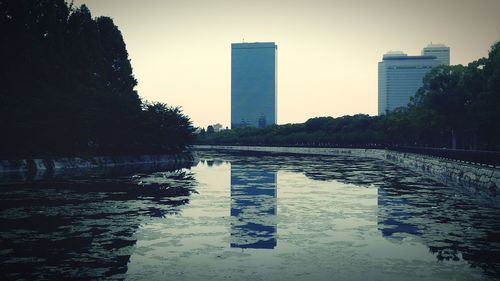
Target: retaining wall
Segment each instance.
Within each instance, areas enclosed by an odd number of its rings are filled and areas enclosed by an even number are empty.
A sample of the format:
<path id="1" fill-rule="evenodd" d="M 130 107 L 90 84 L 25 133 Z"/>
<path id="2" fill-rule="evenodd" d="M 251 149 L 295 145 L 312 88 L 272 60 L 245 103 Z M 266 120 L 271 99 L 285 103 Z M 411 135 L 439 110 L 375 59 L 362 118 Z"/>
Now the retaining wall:
<path id="1" fill-rule="evenodd" d="M 43 173 L 46 171 L 56 172 L 64 170 L 77 169 L 101 169 L 117 167 L 142 165 L 159 166 L 182 164 L 191 164 L 194 160 L 191 153 L 180 153 L 171 155 L 167 154 L 155 155 L 125 156 L 104 156 L 84 158 L 78 157 L 46 159 L 31 159 L 9 160 L 0 160 L 0 174 L 7 173 L 21 173 L 26 172 Z"/>
<path id="2" fill-rule="evenodd" d="M 414 171 L 432 178 L 446 185 L 458 185 L 467 187 L 484 188 L 495 190 L 500 187 L 500 169 L 496 167 L 434 157 L 425 155 L 393 151 L 381 149 L 320 148 L 294 147 L 276 147 L 254 146 L 194 145 L 193 149 L 214 149 L 240 151 L 248 151 L 278 153 L 303 154 L 320 155 L 339 155 L 374 158 L 384 160 Z"/>

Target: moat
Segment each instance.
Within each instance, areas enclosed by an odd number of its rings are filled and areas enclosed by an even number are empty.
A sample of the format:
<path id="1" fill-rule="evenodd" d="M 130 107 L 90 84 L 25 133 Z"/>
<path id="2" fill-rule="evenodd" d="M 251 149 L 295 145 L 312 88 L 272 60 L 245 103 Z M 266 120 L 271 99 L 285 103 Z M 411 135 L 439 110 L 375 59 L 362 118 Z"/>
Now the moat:
<path id="1" fill-rule="evenodd" d="M 139 170 L 124 174 L 45 178 L 41 180 L 12 180 L 0 182 L 0 272 L 2 280 L 94 279 L 133 280 L 498 280 L 500 272 L 500 196 L 493 191 L 482 191 L 442 185 L 430 179 L 381 160 L 340 156 L 301 156 L 197 151 L 198 161 L 191 167 L 168 171 Z"/>

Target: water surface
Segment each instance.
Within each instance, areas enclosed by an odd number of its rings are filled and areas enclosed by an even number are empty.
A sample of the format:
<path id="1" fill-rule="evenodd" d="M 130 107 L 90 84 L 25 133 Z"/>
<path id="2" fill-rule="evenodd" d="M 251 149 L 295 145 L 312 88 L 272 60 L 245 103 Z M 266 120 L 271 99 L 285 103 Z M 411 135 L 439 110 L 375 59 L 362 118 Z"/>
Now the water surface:
<path id="1" fill-rule="evenodd" d="M 380 160 L 343 157 L 274 155 L 264 154 L 235 154 L 199 151 L 199 163 L 192 167 L 184 169 L 95 178 L 52 180 L 0 184 L 0 254 L 2 279 L 55 279 L 59 277 L 132 280 L 452 280 L 497 280 L 500 275 L 500 216 L 498 198 L 494 193 L 441 185 L 432 180 Z"/>

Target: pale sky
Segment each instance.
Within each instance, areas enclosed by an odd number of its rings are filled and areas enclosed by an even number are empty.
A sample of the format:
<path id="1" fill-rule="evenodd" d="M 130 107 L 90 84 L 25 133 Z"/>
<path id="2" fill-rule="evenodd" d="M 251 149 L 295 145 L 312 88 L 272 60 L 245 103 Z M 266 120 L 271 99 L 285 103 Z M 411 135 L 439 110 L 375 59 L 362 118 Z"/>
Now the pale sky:
<path id="1" fill-rule="evenodd" d="M 465 64 L 487 55 L 490 46 L 500 39 L 500 0 L 364 0 L 344 1 L 308 0 L 274 1 L 252 0 L 74 0 L 75 5 L 86 4 L 94 16 L 110 16 L 123 34 L 138 85 L 136 89 L 142 98 L 181 107 L 197 127 L 218 123 L 230 126 L 230 75 L 231 43 L 244 42 L 275 42 L 278 46 L 278 124 L 305 122 L 310 117 L 350 115 L 360 113 L 375 115 L 377 111 L 377 64 L 388 50 L 401 50 L 410 55 L 418 55 L 423 47 L 431 42 L 445 44 L 451 48 L 451 64 Z"/>

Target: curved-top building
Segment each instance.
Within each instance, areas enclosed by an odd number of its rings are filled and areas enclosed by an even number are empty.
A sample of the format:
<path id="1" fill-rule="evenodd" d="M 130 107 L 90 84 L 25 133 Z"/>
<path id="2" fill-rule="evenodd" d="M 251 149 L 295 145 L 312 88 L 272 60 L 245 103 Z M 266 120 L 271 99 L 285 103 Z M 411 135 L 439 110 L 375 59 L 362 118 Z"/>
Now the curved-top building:
<path id="1" fill-rule="evenodd" d="M 399 107 L 403 107 L 407 106 L 411 98 L 423 84 L 423 77 L 434 67 L 440 65 L 449 65 L 450 57 L 449 47 L 441 44 L 431 44 L 424 48 L 421 56 L 409 56 L 401 51 L 389 52 L 383 55 L 382 61 L 378 63 L 378 114 L 380 115 L 393 110 Z"/>

